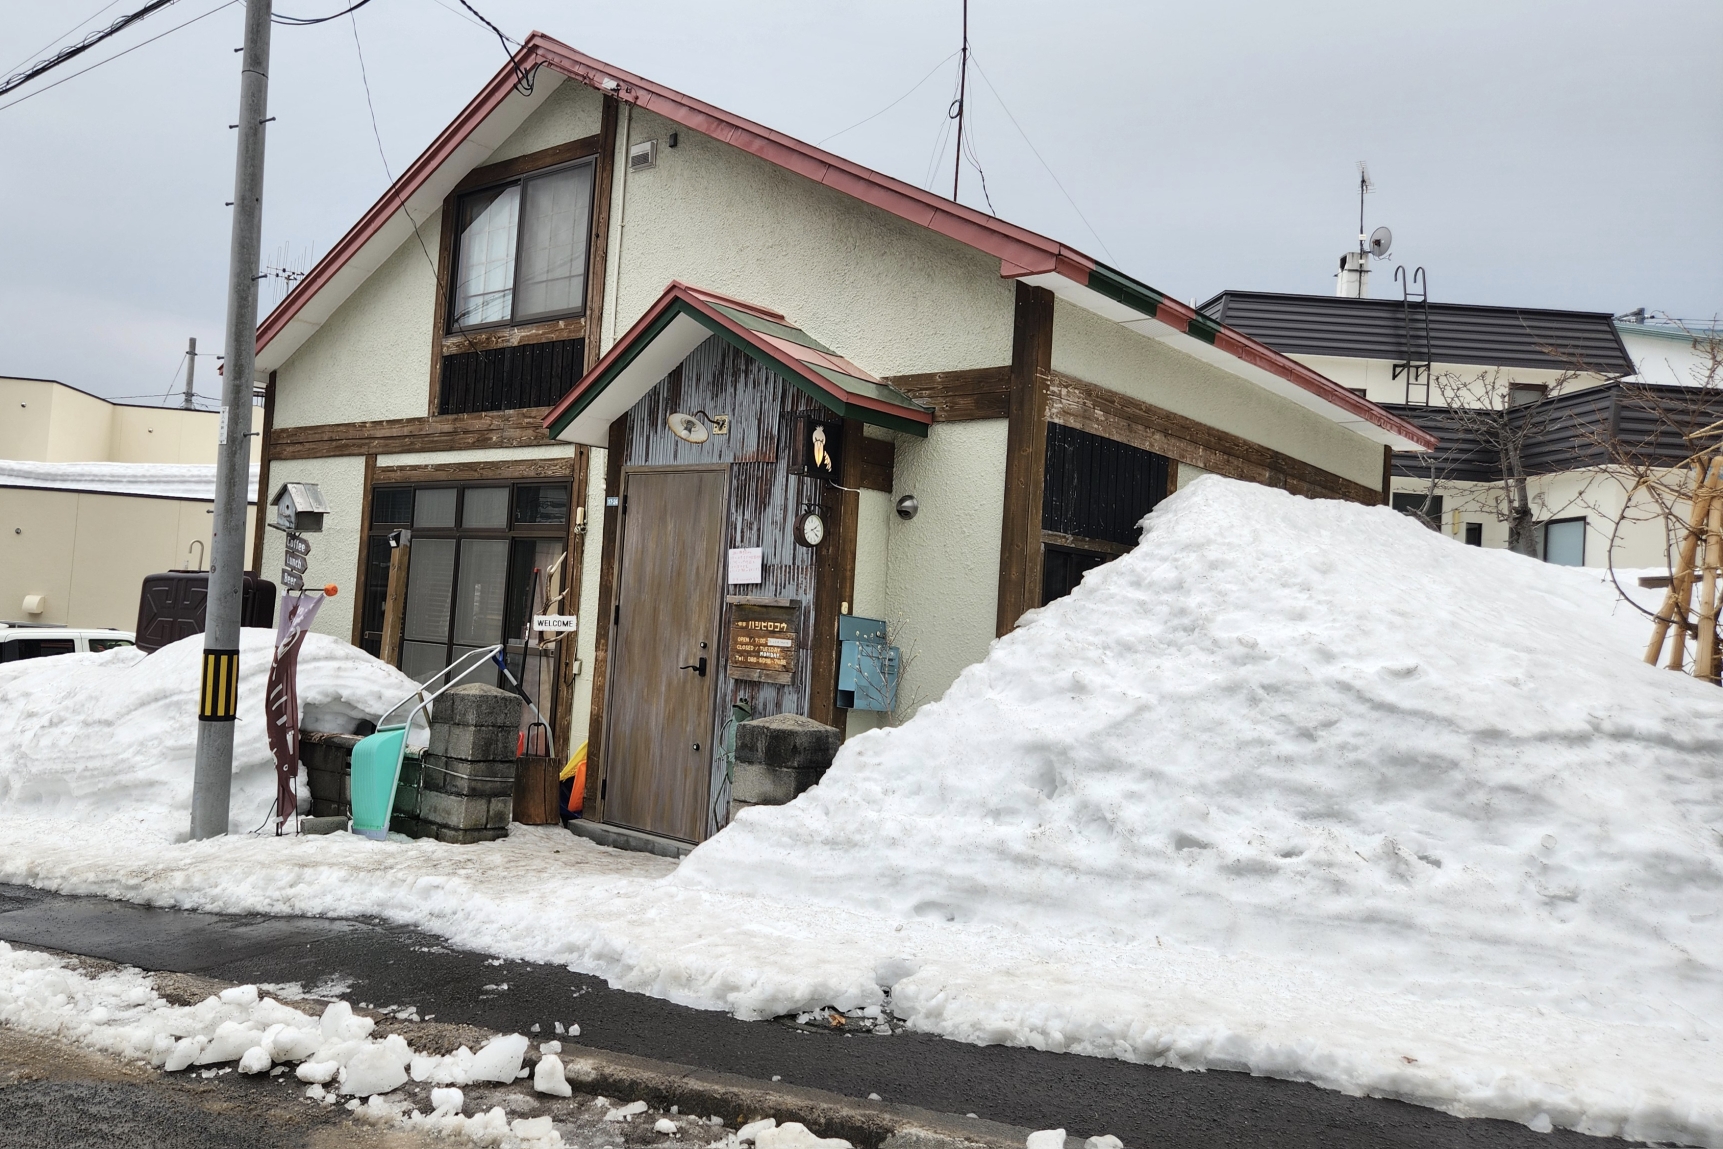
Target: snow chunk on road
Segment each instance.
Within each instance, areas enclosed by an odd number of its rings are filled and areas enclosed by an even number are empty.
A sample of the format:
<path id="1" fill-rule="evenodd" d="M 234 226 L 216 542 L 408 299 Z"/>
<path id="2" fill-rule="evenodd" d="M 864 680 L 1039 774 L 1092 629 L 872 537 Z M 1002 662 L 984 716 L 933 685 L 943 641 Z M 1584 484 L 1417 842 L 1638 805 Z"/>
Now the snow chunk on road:
<path id="1" fill-rule="evenodd" d="M 13 813 L 92 819 L 131 816 L 172 824 L 157 827 L 164 838 L 182 830 L 189 813 L 197 730 L 197 696 L 203 637 L 195 634 L 148 655 L 131 647 L 12 663 L 0 669 L 0 806 Z M 414 688 L 414 682 L 397 670 L 342 641 L 314 633 L 308 636 L 299 656 L 298 691 L 304 729 L 351 732 L 360 719 L 374 719 Z M 249 832 L 272 803 L 275 785 L 273 759 L 267 746 L 263 701 L 273 642 L 271 630 L 248 628 L 242 631 L 230 831 Z"/>

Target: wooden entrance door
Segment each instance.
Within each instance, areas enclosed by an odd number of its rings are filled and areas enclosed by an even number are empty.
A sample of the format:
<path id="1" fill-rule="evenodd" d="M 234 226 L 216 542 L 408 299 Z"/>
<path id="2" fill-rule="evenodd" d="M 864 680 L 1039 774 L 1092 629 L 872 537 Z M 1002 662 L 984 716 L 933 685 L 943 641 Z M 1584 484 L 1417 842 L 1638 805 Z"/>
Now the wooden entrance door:
<path id="1" fill-rule="evenodd" d="M 722 555 L 728 472 L 722 469 L 643 469 L 624 473 L 620 568 L 618 572 L 604 754 L 606 789 L 603 820 L 690 842 L 706 836 L 711 771 L 714 686 L 717 679 Z"/>

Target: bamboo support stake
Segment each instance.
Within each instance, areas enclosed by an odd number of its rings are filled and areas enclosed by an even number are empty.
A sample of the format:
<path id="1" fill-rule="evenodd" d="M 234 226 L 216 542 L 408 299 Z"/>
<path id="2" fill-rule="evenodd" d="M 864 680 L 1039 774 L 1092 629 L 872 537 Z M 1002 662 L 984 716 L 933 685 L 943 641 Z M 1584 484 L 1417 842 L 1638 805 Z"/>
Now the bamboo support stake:
<path id="1" fill-rule="evenodd" d="M 1655 624 L 1653 636 L 1647 648 L 1644 661 L 1652 666 L 1658 663 L 1670 626 L 1679 618 L 1678 633 L 1684 635 L 1686 627 L 1686 603 L 1696 559 L 1696 551 L 1702 524 L 1706 521 L 1709 499 L 1705 482 L 1706 468 L 1702 461 L 1693 465 L 1693 487 L 1689 520 L 1671 582 Z M 1673 669 L 1681 669 L 1679 657 L 1671 664 Z"/>
<path id="2" fill-rule="evenodd" d="M 1723 475 L 1723 458 L 1712 463 L 1708 478 L 1713 492 L 1708 511 L 1700 608 L 1698 642 L 1694 673 L 1695 677 L 1713 681 L 1716 677 L 1717 663 L 1717 611 L 1716 594 L 1719 563 L 1723 556 L 1723 498 L 1718 497 L 1717 486 Z"/>
<path id="3" fill-rule="evenodd" d="M 1692 598 L 1699 566 L 1703 563 L 1703 545 L 1710 504 L 1717 494 L 1714 478 L 1716 462 L 1714 459 L 1699 485 L 1697 499 L 1704 504 L 1704 510 L 1696 515 L 1692 538 L 1696 555 L 1694 562 L 1686 565 L 1681 573 L 1677 594 L 1676 631 L 1673 638 L 1670 659 L 1666 668 L 1680 672 L 1685 671 L 1685 656 L 1688 631 L 1692 628 Z"/>

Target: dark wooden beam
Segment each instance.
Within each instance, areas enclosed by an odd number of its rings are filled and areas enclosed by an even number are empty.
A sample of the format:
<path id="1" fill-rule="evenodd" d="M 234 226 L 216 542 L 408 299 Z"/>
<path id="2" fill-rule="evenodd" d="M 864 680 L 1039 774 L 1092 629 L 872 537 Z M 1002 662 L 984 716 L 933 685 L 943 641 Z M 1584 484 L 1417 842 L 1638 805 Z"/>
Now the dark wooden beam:
<path id="1" fill-rule="evenodd" d="M 563 461 L 568 468 L 571 487 L 565 557 L 561 580 L 564 590 L 562 602 L 554 613 L 578 613 L 580 608 L 586 531 L 584 516 L 589 484 L 589 446 L 578 446 L 573 458 Z M 557 655 L 554 662 L 558 685 L 556 711 L 551 720 L 557 736 L 563 762 L 571 756 L 575 746 L 571 744 L 575 676 L 573 666 L 578 650 L 578 642 L 574 636 L 558 637 Z M 580 625 L 591 625 L 592 619 L 580 620 Z"/>
<path id="2" fill-rule="evenodd" d="M 365 458 L 359 531 L 358 557 L 352 591 L 353 595 L 351 645 L 361 646 L 363 634 L 363 622 L 371 515 L 373 501 L 372 492 L 376 467 L 376 454 L 367 454 Z"/>
<path id="3" fill-rule="evenodd" d="M 597 169 L 595 179 L 587 290 L 585 367 L 589 372 L 596 364 L 602 352 L 604 303 L 607 271 L 609 229 L 619 104 L 615 97 L 606 95 L 603 100 Z"/>
<path id="4" fill-rule="evenodd" d="M 879 491 L 889 494 L 893 489 L 895 462 L 895 443 L 889 440 L 864 437 L 861 444 L 861 464 L 857 483 L 853 484 L 863 489 Z"/>
<path id="5" fill-rule="evenodd" d="M 844 730 L 847 712 L 836 706 L 836 689 L 839 655 L 837 632 L 839 615 L 853 600 L 860 495 L 854 490 L 830 490 L 828 539 L 816 552 L 813 634 L 810 641 L 810 678 L 808 694 L 808 717 Z M 859 419 L 845 419 L 840 457 L 843 474 L 836 479 L 840 487 L 857 488 L 863 467 L 864 429 Z"/>
<path id="6" fill-rule="evenodd" d="M 571 457 L 562 457 L 463 463 L 385 466 L 376 467 L 375 480 L 377 484 L 400 483 L 424 484 L 428 483 L 569 478 Z"/>
<path id="7" fill-rule="evenodd" d="M 1011 389 L 1011 365 L 889 377 L 885 381 L 898 390 L 934 410 L 934 422 L 948 422 L 1008 418 Z"/>
<path id="8" fill-rule="evenodd" d="M 1060 373 L 1051 373 L 1047 394 L 1046 420 L 1158 453 L 1214 473 L 1287 490 L 1300 496 L 1337 498 L 1369 504 L 1381 501 L 1377 489 L 1353 481 L 1264 446 L 1110 390 Z"/>
<path id="9" fill-rule="evenodd" d="M 524 175 L 601 153 L 601 135 L 592 135 L 473 169 L 460 181 L 455 190 L 457 194 L 516 179 Z"/>
<path id="10" fill-rule="evenodd" d="M 1048 396 L 1054 321 L 1054 296 L 1049 290 L 1018 282 L 1016 292 L 1008 420 L 1006 466 L 996 627 L 999 636 L 1010 632 L 1024 612 L 1040 605 L 1042 569 L 1041 526 Z"/>
<path id="11" fill-rule="evenodd" d="M 266 447 L 266 458 L 284 460 L 429 451 L 445 451 L 489 447 L 547 446 L 555 443 L 546 432 L 542 421 L 549 408 L 528 408 L 508 411 L 273 428 Z"/>

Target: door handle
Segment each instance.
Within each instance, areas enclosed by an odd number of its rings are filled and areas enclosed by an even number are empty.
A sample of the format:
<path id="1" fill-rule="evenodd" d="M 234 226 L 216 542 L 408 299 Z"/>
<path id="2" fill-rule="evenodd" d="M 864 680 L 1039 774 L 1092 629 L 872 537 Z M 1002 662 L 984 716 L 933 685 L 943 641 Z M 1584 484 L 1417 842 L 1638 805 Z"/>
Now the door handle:
<path id="1" fill-rule="evenodd" d="M 693 670 L 698 676 L 702 678 L 706 677 L 708 668 L 708 658 L 705 656 L 698 657 L 697 664 L 685 665 L 678 668 L 680 670 Z"/>

